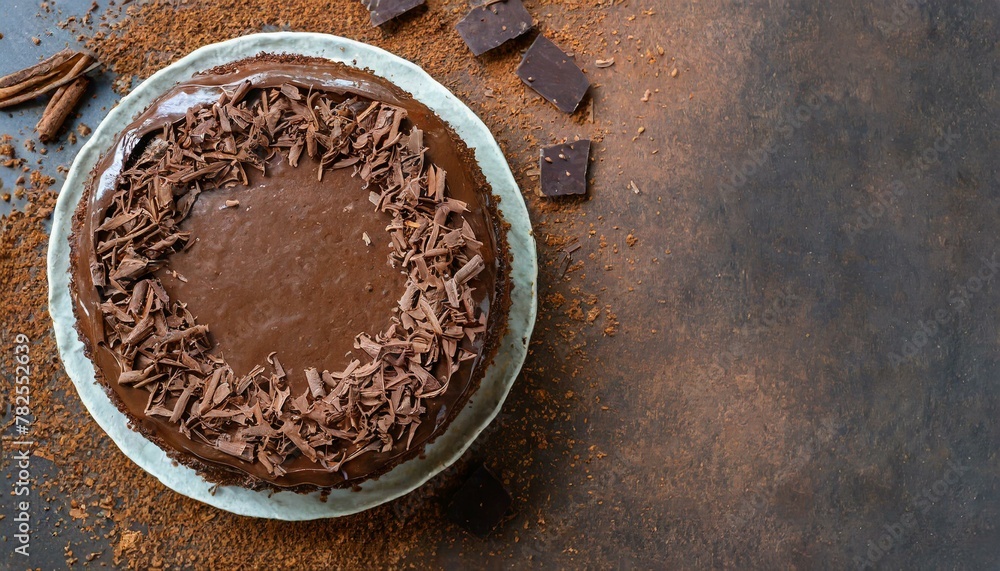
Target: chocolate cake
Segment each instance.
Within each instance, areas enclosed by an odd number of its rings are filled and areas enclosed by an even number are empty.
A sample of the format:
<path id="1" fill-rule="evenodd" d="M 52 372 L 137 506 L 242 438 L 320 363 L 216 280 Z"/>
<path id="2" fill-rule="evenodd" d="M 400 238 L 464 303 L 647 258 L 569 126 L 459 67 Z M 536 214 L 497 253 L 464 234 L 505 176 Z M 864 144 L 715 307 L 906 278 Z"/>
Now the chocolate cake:
<path id="1" fill-rule="evenodd" d="M 505 330 L 509 298 L 509 261 L 503 225 L 493 196 L 471 152 L 442 120 L 404 91 L 375 75 L 323 59 L 264 54 L 199 74 L 162 95 L 121 133 L 95 167 L 75 216 L 71 241 L 74 306 L 78 330 L 100 382 L 133 426 L 177 461 L 195 468 L 212 481 L 249 487 L 307 490 L 357 485 L 417 456 L 447 426 L 475 392 Z"/>

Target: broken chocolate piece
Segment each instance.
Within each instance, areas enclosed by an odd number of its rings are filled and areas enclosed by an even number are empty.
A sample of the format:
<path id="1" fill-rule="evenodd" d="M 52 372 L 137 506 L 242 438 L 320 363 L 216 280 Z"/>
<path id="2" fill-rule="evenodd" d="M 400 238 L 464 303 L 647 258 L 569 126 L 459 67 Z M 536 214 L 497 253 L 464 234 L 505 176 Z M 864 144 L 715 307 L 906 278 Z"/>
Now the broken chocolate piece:
<path id="1" fill-rule="evenodd" d="M 541 191 L 546 196 L 583 195 L 587 193 L 587 172 L 589 164 L 589 154 L 591 144 L 589 140 L 580 140 L 575 142 L 551 146 L 542 149 L 540 153 Z"/>
<path id="2" fill-rule="evenodd" d="M 576 110 L 589 88 L 590 84 L 586 76 L 565 52 L 544 36 L 538 36 L 525 55 L 517 70 L 517 75 L 529 86 L 564 112 L 571 113 Z"/>
<path id="3" fill-rule="evenodd" d="M 425 0 L 362 0 L 362 3 L 370 12 L 372 26 L 379 26 L 389 21 L 398 17 L 416 7 L 424 4 Z"/>
<path id="4" fill-rule="evenodd" d="M 504 0 L 473 8 L 455 27 L 474 55 L 478 56 L 524 34 L 533 27 L 532 18 L 520 0 Z"/>
<path id="5" fill-rule="evenodd" d="M 486 537 L 501 522 L 512 502 L 511 496 L 500 481 L 485 465 L 480 465 L 454 495 L 448 508 L 448 515 L 451 520 L 471 533 L 480 537 Z"/>

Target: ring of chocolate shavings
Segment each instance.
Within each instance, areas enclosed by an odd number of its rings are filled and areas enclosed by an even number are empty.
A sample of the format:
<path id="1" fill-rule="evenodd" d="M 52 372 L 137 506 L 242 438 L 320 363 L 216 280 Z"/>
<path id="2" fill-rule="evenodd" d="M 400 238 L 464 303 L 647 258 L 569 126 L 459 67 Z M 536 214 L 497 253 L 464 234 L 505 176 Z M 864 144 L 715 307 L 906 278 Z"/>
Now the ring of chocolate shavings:
<path id="1" fill-rule="evenodd" d="M 405 439 L 407 449 L 426 409 L 422 401 L 443 394 L 461 362 L 477 356 L 461 346 L 464 338 L 474 342 L 486 333 L 486 318 L 473 302 L 471 282 L 484 268 L 481 245 L 465 218 L 466 204 L 447 196 L 445 172 L 426 161 L 422 132 L 415 126 L 403 133 L 405 110 L 381 102 L 350 99 L 336 104 L 323 92 L 302 93 L 294 84 L 257 90 L 247 81 L 212 105 L 189 109 L 184 119 L 164 126 L 118 179 L 112 203 L 95 236 L 98 261 L 91 271 L 99 292 L 108 346 L 122 357 L 122 373 L 116 382 L 150 392 L 145 414 L 165 418 L 187 436 L 244 461 L 260 463 L 275 478 L 285 473 L 284 462 L 301 455 L 335 473 L 344 463 L 372 450 L 386 451 Z M 165 265 L 170 255 L 190 245 L 191 233 L 178 230 L 201 192 L 248 183 L 246 168 L 263 169 L 277 152 L 295 168 L 303 152 L 320 160 L 319 180 L 327 170 L 351 167 L 364 182 L 374 207 L 392 217 L 387 228 L 391 241 L 390 263 L 409 272 L 390 327 L 374 336 L 361 332 L 354 344 L 367 355 L 367 363 L 356 359 L 340 372 L 305 369 L 308 391 L 296 396 L 276 355 L 239 378 L 222 358 L 212 354 L 208 326 L 198 323 L 182 303 L 170 299 L 154 272 Z M 444 371 L 440 378 L 431 373 L 436 366 Z"/>

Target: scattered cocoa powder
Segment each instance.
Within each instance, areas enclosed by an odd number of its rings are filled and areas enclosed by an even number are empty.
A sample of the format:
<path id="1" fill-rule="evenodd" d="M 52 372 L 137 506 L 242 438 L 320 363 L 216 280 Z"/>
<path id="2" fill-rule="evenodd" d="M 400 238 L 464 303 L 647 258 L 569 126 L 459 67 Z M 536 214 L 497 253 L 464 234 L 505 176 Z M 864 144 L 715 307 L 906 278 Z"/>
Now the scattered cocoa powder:
<path id="1" fill-rule="evenodd" d="M 11 135 L 7 134 L 2 134 L 4 135 L 0 135 L 0 157 L 9 158 L 13 158 L 15 155 L 15 151 L 14 146 L 10 143 L 13 139 Z"/>

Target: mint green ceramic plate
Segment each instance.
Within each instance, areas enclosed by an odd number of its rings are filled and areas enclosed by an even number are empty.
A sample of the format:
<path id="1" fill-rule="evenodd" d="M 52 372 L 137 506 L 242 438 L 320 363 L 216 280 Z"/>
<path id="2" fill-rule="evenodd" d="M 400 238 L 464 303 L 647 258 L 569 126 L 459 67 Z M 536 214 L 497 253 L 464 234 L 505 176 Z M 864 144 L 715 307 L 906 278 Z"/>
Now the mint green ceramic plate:
<path id="1" fill-rule="evenodd" d="M 465 105 L 415 64 L 373 46 L 330 35 L 303 33 L 255 34 L 201 48 L 152 76 L 123 99 L 94 132 L 73 163 L 56 205 L 48 257 L 49 303 L 61 359 L 82 400 L 95 420 L 129 458 L 174 491 L 224 510 L 243 515 L 289 520 L 304 520 L 341 516 L 363 511 L 413 491 L 460 457 L 499 411 L 524 361 L 536 314 L 537 263 L 534 240 L 525 204 L 505 159 L 487 126 Z M 72 216 L 82 196 L 85 181 L 103 151 L 110 148 L 117 134 L 154 100 L 178 82 L 191 78 L 197 72 L 264 52 L 297 54 L 320 57 L 367 69 L 395 83 L 441 116 L 470 147 L 500 202 L 501 215 L 511 225 L 507 235 L 512 257 L 513 290 L 507 331 L 498 354 L 475 395 L 445 432 L 426 448 L 424 456 L 404 463 L 377 479 L 362 484 L 360 491 L 333 490 L 323 502 L 318 493 L 307 494 L 255 492 L 236 486 L 221 486 L 212 494 L 213 485 L 191 469 L 173 463 L 162 449 L 129 428 L 127 418 L 118 410 L 95 380 L 95 371 L 77 335 L 69 288 L 69 238 Z"/>

